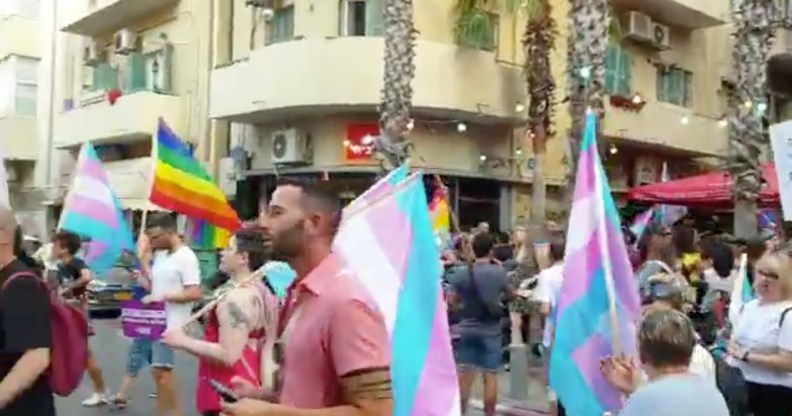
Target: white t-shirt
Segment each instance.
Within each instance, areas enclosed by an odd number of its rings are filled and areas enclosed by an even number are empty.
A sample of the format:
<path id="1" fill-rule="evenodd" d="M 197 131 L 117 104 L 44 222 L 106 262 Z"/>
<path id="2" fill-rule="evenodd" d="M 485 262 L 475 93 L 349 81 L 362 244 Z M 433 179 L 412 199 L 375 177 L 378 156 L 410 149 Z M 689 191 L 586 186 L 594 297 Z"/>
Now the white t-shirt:
<path id="1" fill-rule="evenodd" d="M 193 286 L 200 285 L 200 271 L 199 262 L 194 252 L 188 246 L 182 246 L 172 253 L 164 250 L 156 252 L 153 257 L 153 263 L 151 272 L 152 296 L 162 296 L 182 292 L 186 286 Z M 167 325 L 168 329 L 179 327 L 185 323 L 191 315 L 193 303 L 176 303 L 166 302 L 166 309 Z"/>
<path id="2" fill-rule="evenodd" d="M 714 359 L 709 351 L 701 345 L 696 344 L 693 350 L 690 363 L 688 368 L 689 372 L 699 376 L 713 385 L 717 385 L 716 372 L 716 367 Z M 641 372 L 641 383 L 648 383 L 648 377 L 643 370 Z"/>
<path id="3" fill-rule="evenodd" d="M 563 280 L 563 263 L 559 262 L 544 270 L 539 275 L 537 281 L 537 285 L 534 296 L 536 301 L 550 305 L 550 313 L 545 325 L 543 337 L 543 343 L 545 347 L 550 347 L 552 340 L 551 338 L 554 327 L 555 316 L 557 304 L 560 296 Z"/>
<path id="4" fill-rule="evenodd" d="M 787 313 L 781 326 L 781 316 L 784 310 L 792 308 L 792 302 L 788 301 L 761 305 L 757 299 L 745 304 L 734 329 L 734 340 L 740 349 L 746 349 L 751 352 L 773 354 L 782 349 L 786 351 L 792 351 L 792 311 Z M 759 365 L 740 361 L 736 363 L 741 370 L 746 380 L 757 384 L 782 386 L 792 388 L 792 372 L 783 372 L 775 371 Z"/>

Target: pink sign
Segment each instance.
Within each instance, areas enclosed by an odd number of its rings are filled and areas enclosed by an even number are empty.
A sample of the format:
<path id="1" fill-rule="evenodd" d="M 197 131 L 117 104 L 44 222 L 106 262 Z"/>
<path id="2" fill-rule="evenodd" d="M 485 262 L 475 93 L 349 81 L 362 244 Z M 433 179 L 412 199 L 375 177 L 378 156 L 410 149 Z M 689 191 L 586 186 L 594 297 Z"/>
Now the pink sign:
<path id="1" fill-rule="evenodd" d="M 144 304 L 138 300 L 131 300 L 122 303 L 121 321 L 123 330 L 125 336 L 136 339 L 158 340 L 165 331 L 167 327 L 167 323 L 165 307 L 164 303 L 158 302 L 159 303 Z"/>

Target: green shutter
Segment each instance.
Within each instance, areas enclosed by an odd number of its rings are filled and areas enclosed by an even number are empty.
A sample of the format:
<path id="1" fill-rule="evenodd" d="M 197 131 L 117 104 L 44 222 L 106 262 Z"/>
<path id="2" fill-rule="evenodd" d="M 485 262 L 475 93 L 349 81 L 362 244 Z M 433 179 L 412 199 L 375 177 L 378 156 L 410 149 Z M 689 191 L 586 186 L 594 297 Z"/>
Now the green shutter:
<path id="1" fill-rule="evenodd" d="M 385 24 L 384 19 L 384 0 L 366 0 L 366 36 L 382 36 L 384 33 L 384 28 Z"/>
<path id="2" fill-rule="evenodd" d="M 619 48 L 619 69 L 618 76 L 617 93 L 622 96 L 630 96 L 632 92 L 631 83 L 631 62 L 629 53 L 624 48 Z"/>
<path id="3" fill-rule="evenodd" d="M 275 10 L 273 17 L 270 23 L 270 32 L 269 43 L 277 43 L 292 40 L 294 36 L 294 6 L 287 7 Z"/>
<path id="4" fill-rule="evenodd" d="M 126 79 L 125 92 L 131 93 L 147 89 L 146 61 L 142 54 L 138 53 L 132 53 L 127 57 L 126 72 Z"/>
<path id="5" fill-rule="evenodd" d="M 93 79 L 92 90 L 94 91 L 118 89 L 118 74 L 111 64 L 107 63 L 101 63 L 93 69 Z"/>
<path id="6" fill-rule="evenodd" d="M 609 45 L 606 51 L 605 74 L 605 81 L 604 90 L 606 94 L 611 95 L 617 94 L 618 71 L 619 67 L 618 60 L 618 56 L 619 52 L 617 46 Z"/>

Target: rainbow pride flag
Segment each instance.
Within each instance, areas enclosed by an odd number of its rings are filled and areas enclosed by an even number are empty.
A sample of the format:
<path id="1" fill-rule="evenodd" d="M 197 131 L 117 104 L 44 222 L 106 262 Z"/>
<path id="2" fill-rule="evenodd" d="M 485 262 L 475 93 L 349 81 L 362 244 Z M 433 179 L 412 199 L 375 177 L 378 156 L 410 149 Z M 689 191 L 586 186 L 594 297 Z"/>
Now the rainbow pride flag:
<path id="1" fill-rule="evenodd" d="M 115 266 L 124 251 L 134 252 L 135 246 L 131 230 L 124 217 L 120 202 L 110 186 L 107 175 L 95 150 L 91 143 L 84 143 L 77 162 L 72 186 L 66 198 L 59 222 L 58 229 L 70 231 L 90 241 L 85 246 L 85 261 L 98 279 L 106 278 L 106 272 Z"/>
<path id="2" fill-rule="evenodd" d="M 447 198 L 447 190 L 445 186 L 439 178 L 435 176 L 435 182 L 432 199 L 429 204 L 429 210 L 432 223 L 432 227 L 438 246 L 442 249 L 449 247 L 451 238 L 450 210 Z"/>
<path id="3" fill-rule="evenodd" d="M 418 172 L 403 180 L 383 193 L 375 193 L 378 198 L 370 198 L 371 193 L 365 194 L 351 204 L 355 210 L 347 210 L 334 244 L 334 250 L 344 258 L 347 264 L 368 291 L 384 316 L 391 339 L 392 360 L 391 365 L 395 416 L 416 416 L 421 415 L 460 416 L 460 400 L 445 303 L 443 298 L 438 248 L 433 235 L 422 173 Z"/>
<path id="4" fill-rule="evenodd" d="M 558 304 L 554 342 L 550 365 L 550 384 L 570 416 L 598 416 L 607 411 L 614 412 L 622 407 L 622 395 L 603 378 L 599 364 L 601 358 L 616 354 L 636 355 L 636 325 L 640 310 L 640 299 L 620 227 L 620 219 L 598 154 L 596 142 L 596 122 L 594 114 L 589 111 L 586 116 L 586 122 L 576 177 L 575 189 L 568 230 L 575 230 L 568 232 L 563 283 Z M 618 347 L 613 341 L 618 334 Z"/>
<path id="5" fill-rule="evenodd" d="M 230 231 L 217 227 L 202 219 L 188 219 L 186 229 L 186 234 L 191 245 L 196 248 L 206 250 L 220 249 L 227 247 L 231 235 Z"/>
<path id="6" fill-rule="evenodd" d="M 156 156 L 154 177 L 150 197 L 150 201 L 162 207 L 185 215 L 194 219 L 202 220 L 211 225 L 232 232 L 242 226 L 235 210 L 230 206 L 222 192 L 198 161 L 193 157 L 192 150 L 174 134 L 164 121 L 160 118 L 157 133 L 155 152 Z"/>

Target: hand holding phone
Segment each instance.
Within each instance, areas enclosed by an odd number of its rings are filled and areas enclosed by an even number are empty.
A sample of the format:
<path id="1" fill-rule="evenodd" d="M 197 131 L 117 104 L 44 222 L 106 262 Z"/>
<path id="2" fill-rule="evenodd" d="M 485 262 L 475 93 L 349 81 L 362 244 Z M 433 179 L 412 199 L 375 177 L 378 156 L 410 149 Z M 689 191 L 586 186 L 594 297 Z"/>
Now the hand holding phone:
<path id="1" fill-rule="evenodd" d="M 217 393 L 224 402 L 229 403 L 236 403 L 239 399 L 233 391 L 215 380 L 209 378 L 208 381 L 213 390 Z"/>

